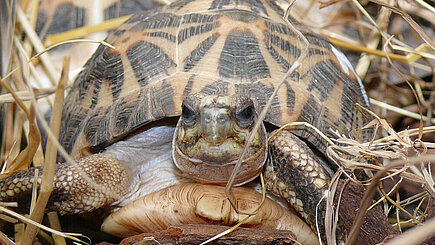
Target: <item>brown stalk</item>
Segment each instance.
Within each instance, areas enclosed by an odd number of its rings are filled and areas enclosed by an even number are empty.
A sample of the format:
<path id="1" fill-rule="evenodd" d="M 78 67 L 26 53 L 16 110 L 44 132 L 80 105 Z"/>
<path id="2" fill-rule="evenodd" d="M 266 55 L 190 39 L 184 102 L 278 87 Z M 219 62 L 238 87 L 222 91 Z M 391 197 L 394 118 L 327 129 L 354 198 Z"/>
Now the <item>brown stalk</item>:
<path id="1" fill-rule="evenodd" d="M 391 199 L 387 193 L 385 193 L 385 190 L 384 190 L 382 181 L 380 181 L 379 184 L 380 189 L 383 196 L 392 204 L 398 209 L 405 213 L 406 214 L 412 219 L 416 222 L 419 223 L 421 222 L 416 218 L 416 217 L 411 214 L 400 205 L 400 201 L 398 202 L 395 201 Z"/>
<path id="2" fill-rule="evenodd" d="M 398 61 L 402 63 L 406 63 L 406 64 L 410 63 L 407 57 L 402 55 L 394 54 L 387 53 L 383 51 L 362 46 L 349 43 L 332 37 L 328 37 L 329 41 L 335 45 L 336 46 L 359 52 L 364 53 L 375 55 L 381 57 L 387 57 L 387 54 L 393 60 Z"/>
<path id="3" fill-rule="evenodd" d="M 47 143 L 46 158 L 41 184 L 40 193 L 35 206 L 30 216 L 31 219 L 40 223 L 43 217 L 46 205 L 53 189 L 53 181 L 55 172 L 57 149 L 54 143 L 50 138 Z M 50 128 L 54 135 L 58 138 L 60 130 L 60 123 L 64 98 L 65 85 L 68 80 L 69 66 L 69 58 L 65 58 L 63 64 L 62 74 L 56 91 L 55 98 L 56 103 L 54 105 L 50 122 Z M 37 227 L 28 224 L 23 239 L 22 245 L 31 244 L 37 232 Z"/>

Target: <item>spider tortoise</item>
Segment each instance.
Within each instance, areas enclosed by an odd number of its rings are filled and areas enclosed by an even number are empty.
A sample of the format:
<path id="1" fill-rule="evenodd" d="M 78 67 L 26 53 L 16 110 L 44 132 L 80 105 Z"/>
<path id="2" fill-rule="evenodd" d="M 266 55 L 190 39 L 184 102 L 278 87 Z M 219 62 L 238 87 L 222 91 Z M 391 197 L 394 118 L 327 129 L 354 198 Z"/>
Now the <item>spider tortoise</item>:
<path id="1" fill-rule="evenodd" d="M 264 171 L 267 191 L 288 201 L 310 225 L 314 226 L 316 206 L 326 191 L 331 177 L 331 168 L 325 155 L 327 144 L 319 134 L 305 128 L 282 130 L 268 140 L 268 135 L 279 127 L 291 122 L 307 122 L 332 138 L 332 131 L 352 137 L 367 120 L 353 107 L 356 102 L 369 108 L 369 101 L 362 84 L 344 55 L 326 40 L 290 18 L 292 23 L 310 43 L 306 46 L 283 18 L 283 10 L 269 0 L 229 1 L 209 0 L 179 0 L 160 10 L 135 14 L 105 39 L 116 49 L 101 45 L 78 76 L 66 99 L 63 112 L 60 143 L 79 164 L 64 162 L 57 165 L 53 192 L 49 206 L 62 214 L 88 212 L 106 206 L 122 206 L 137 198 L 170 186 L 193 180 L 203 183 L 225 185 L 251 133 L 255 135 L 248 146 L 241 169 L 234 182 L 237 186 L 251 181 Z M 31 190 L 34 173 L 33 169 L 17 173 L 1 181 L 0 185 L 2 201 L 15 199 Z M 298 68 L 287 77 L 274 98 L 259 129 L 253 133 L 255 123 L 277 85 L 283 80 L 290 67 L 306 48 L 308 53 Z M 99 184 L 103 190 L 91 184 L 89 179 Z M 324 206 L 319 209 L 320 218 L 324 216 Z"/>

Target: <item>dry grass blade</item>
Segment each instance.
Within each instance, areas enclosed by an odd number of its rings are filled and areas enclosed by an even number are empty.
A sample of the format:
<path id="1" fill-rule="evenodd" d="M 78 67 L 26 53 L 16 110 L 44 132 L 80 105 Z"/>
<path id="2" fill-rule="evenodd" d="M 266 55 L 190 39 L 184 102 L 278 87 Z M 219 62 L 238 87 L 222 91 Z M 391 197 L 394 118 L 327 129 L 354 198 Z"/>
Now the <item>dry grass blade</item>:
<path id="1" fill-rule="evenodd" d="M 388 55 L 394 60 L 404 63 L 410 63 L 407 57 L 402 55 L 394 54 L 388 54 L 385 52 L 380 50 L 369 48 L 359 45 L 349 43 L 338 39 L 333 37 L 328 37 L 328 38 L 331 42 L 332 43 L 337 46 L 340 47 L 354 51 L 375 55 L 381 57 L 387 57 L 387 54 Z"/>
<path id="2" fill-rule="evenodd" d="M 40 194 L 37 200 L 35 207 L 31 213 L 30 218 L 35 221 L 40 222 L 44 214 L 45 207 L 48 201 L 50 195 L 53 189 L 53 182 L 56 166 L 56 161 L 57 149 L 51 139 L 49 139 L 47 145 L 45 165 L 41 183 Z M 50 129 L 57 138 L 60 131 L 60 125 L 64 96 L 65 85 L 68 80 L 69 66 L 69 58 L 64 60 L 62 73 L 55 96 L 55 102 L 50 123 Z M 28 225 L 25 232 L 24 237 L 23 244 L 31 244 L 36 234 L 37 230 L 35 226 Z"/>
<path id="3" fill-rule="evenodd" d="M 433 50 L 435 50 L 435 44 L 432 39 L 425 32 L 409 15 L 399 9 L 392 6 L 382 1 L 374 0 L 369 0 L 372 2 L 385 7 L 389 9 L 395 13 L 399 15 L 415 30 L 426 43 L 430 45 Z"/>
<path id="4" fill-rule="evenodd" d="M 39 145 L 41 138 L 36 122 L 35 118 L 35 109 L 32 104 L 29 110 L 18 97 L 9 85 L 2 80 L 0 80 L 0 84 L 13 96 L 16 102 L 25 113 L 27 115 L 29 122 L 29 143 L 27 147 L 22 151 L 20 153 L 9 165 L 7 169 L 8 172 L 13 172 L 23 168 L 22 166 L 29 167 L 33 159 L 33 157 Z"/>
<path id="5" fill-rule="evenodd" d="M 334 213 L 334 198 L 337 193 L 338 180 L 342 174 L 342 169 L 339 169 L 332 179 L 327 193 L 325 193 L 327 196 L 326 205 L 325 226 L 325 232 L 328 244 L 337 244 L 336 235 L 336 231 L 339 217 L 338 213 L 340 209 L 339 206 L 341 202 L 342 190 L 343 192 L 344 188 L 341 190 L 337 207 Z M 316 222 L 317 234 L 320 234 L 318 226 L 318 222 L 323 222 L 317 219 L 317 208 L 316 211 Z M 319 235 L 319 241 L 321 241 Z M 321 203 L 319 202 L 318 206 Z"/>
<path id="6" fill-rule="evenodd" d="M 398 236 L 386 243 L 384 244 L 389 245 L 407 245 L 420 244 L 424 241 L 431 238 L 435 237 L 435 217 L 434 217 L 423 224 Z"/>
<path id="7" fill-rule="evenodd" d="M 433 124 L 435 124 L 435 118 L 433 118 L 431 119 L 426 116 L 421 116 L 420 114 L 416 113 L 400 108 L 396 107 L 380 101 L 370 98 L 370 103 L 373 105 L 375 105 L 388 110 L 393 111 L 408 117 L 411 118 L 417 119 L 417 120 L 421 119 L 424 121 L 428 121 Z"/>
<path id="8" fill-rule="evenodd" d="M 10 210 L 0 206 L 0 212 L 6 213 L 7 214 L 22 221 L 22 222 L 30 224 L 46 231 L 57 235 L 63 237 L 67 238 L 79 243 L 80 244 L 87 244 L 74 236 L 81 236 L 80 234 L 72 233 L 63 233 L 45 226 L 26 217 Z"/>
<path id="9" fill-rule="evenodd" d="M 46 48 L 42 51 L 38 53 L 29 59 L 28 62 L 32 61 L 39 58 L 39 57 L 52 49 L 62 45 L 71 43 L 84 42 L 99 43 L 108 47 L 113 48 L 111 49 L 116 49 L 114 46 L 104 41 L 88 39 L 79 39 L 77 40 L 69 40 L 54 44 Z M 17 66 L 2 79 L 4 80 L 8 78 L 13 74 L 23 67 L 20 65 L 21 66 Z"/>
<path id="10" fill-rule="evenodd" d="M 0 2 L 0 30 L 1 34 L 0 39 L 0 76 L 4 76 L 10 68 L 11 62 L 10 63 L 13 47 L 13 36 L 15 24 L 15 1 L 11 0 L 4 0 Z"/>
<path id="11" fill-rule="evenodd" d="M 104 22 L 100 24 L 86 26 L 69 31 L 64 32 L 47 36 L 45 43 L 47 46 L 52 44 L 69 40 L 74 39 L 82 38 L 91 34 L 104 31 L 108 31 L 116 28 L 128 19 L 131 16 L 125 16 L 109 20 Z"/>
<path id="12" fill-rule="evenodd" d="M 411 136 L 415 136 L 419 134 L 420 133 L 419 131 L 420 129 L 416 128 L 418 129 L 409 129 L 399 132 L 397 132 L 397 135 L 399 135 L 399 137 Z M 393 140 L 394 140 L 394 136 L 389 136 L 382 138 L 378 139 L 373 142 L 373 145 L 377 145 L 382 143 L 383 142 L 389 142 Z M 423 134 L 430 134 L 435 133 L 435 126 L 429 126 L 423 128 Z"/>
<path id="13" fill-rule="evenodd" d="M 51 227 L 55 229 L 60 231 L 61 229 L 61 227 L 58 215 L 56 212 L 49 212 L 47 215 Z M 56 245 L 66 245 L 66 242 L 64 237 L 59 236 L 55 234 L 52 234 L 53 240 L 54 240 Z"/>
<path id="14" fill-rule="evenodd" d="M 8 238 L 3 232 L 0 232 L 0 242 L 5 245 L 14 245 L 15 243 Z"/>
<path id="15" fill-rule="evenodd" d="M 36 90 L 37 99 L 44 98 L 52 94 L 55 90 L 51 88 L 47 88 L 49 89 L 40 89 Z M 28 101 L 32 100 L 32 97 L 30 92 L 26 91 L 18 91 L 13 93 L 22 101 Z M 15 100 L 12 94 L 11 93 L 8 93 L 0 95 L 0 104 L 11 103 L 15 102 Z"/>
<path id="16" fill-rule="evenodd" d="M 42 53 L 45 49 L 45 48 L 41 41 L 29 22 L 21 8 L 17 7 L 17 15 L 18 19 L 27 35 L 27 36 L 31 41 L 34 47 L 37 52 Z M 48 76 L 52 85 L 55 86 L 56 82 L 58 76 L 55 71 L 54 66 L 49 56 L 46 54 L 47 55 L 41 56 L 41 60 L 48 72 Z"/>

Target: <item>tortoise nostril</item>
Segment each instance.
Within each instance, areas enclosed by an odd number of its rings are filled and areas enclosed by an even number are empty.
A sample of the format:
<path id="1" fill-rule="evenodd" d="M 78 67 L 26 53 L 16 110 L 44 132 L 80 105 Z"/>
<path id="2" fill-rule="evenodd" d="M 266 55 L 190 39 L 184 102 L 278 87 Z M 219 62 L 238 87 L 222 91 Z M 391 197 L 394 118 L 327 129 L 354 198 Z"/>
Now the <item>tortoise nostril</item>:
<path id="1" fill-rule="evenodd" d="M 204 118 L 204 122 L 207 123 L 207 124 L 212 122 L 213 120 L 212 115 L 209 113 L 205 113 Z"/>
<path id="2" fill-rule="evenodd" d="M 217 107 L 218 108 L 214 107 L 210 108 L 204 108 L 201 115 L 201 125 L 203 137 L 206 141 L 215 145 L 218 145 L 223 143 L 231 133 L 232 126 L 232 122 L 229 117 L 229 113 L 228 109 Z"/>
<path id="3" fill-rule="evenodd" d="M 227 114 L 219 114 L 217 118 L 217 122 L 220 124 L 224 124 L 228 122 L 229 120 L 229 118 Z"/>

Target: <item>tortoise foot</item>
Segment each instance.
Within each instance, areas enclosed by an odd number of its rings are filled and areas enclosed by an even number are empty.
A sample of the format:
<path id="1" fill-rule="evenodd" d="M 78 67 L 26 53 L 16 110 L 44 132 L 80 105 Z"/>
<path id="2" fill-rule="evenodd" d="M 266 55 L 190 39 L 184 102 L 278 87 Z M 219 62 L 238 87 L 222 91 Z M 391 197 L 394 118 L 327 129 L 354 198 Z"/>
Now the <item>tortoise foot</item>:
<path id="1" fill-rule="evenodd" d="M 48 209 L 59 211 L 60 214 L 72 214 L 77 213 L 90 212 L 104 206 L 109 205 L 124 195 L 129 185 L 129 177 L 127 171 L 120 162 L 114 159 L 110 155 L 104 154 L 96 154 L 83 158 L 75 164 L 63 163 L 57 165 L 53 185 L 54 188 L 47 206 Z M 30 198 L 35 180 L 35 170 L 39 169 L 39 174 L 36 182 L 40 185 L 43 172 L 43 167 L 31 168 L 27 171 L 20 171 L 0 181 L 0 199 L 2 202 L 13 201 L 19 201 Z"/>

